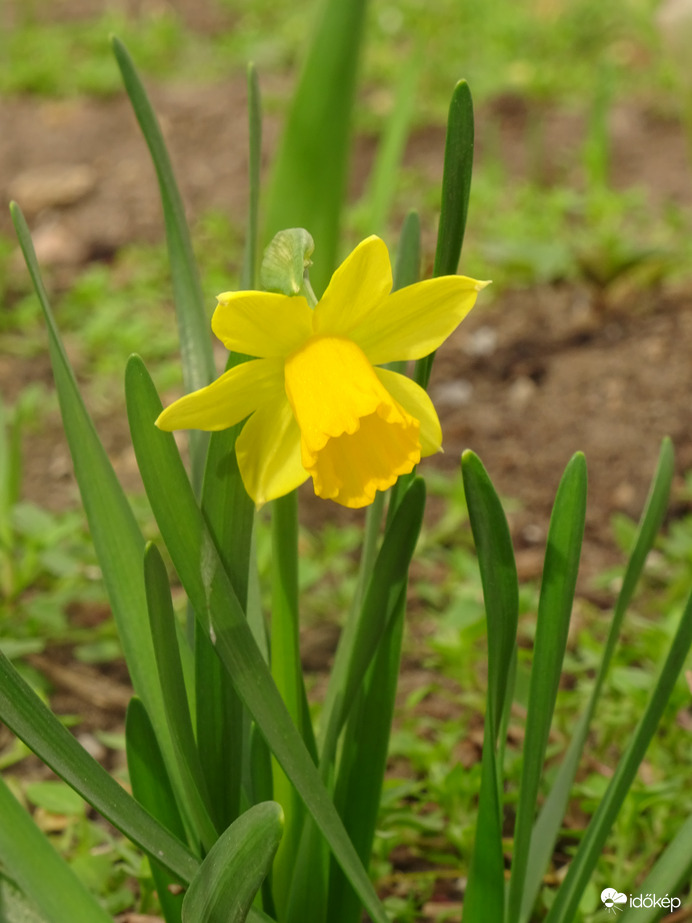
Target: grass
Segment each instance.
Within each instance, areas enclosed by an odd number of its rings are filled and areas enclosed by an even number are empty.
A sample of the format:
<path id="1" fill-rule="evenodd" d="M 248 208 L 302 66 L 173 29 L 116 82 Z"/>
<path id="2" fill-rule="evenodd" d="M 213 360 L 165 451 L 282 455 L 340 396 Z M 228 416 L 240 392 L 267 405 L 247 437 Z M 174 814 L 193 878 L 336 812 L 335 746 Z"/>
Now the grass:
<path id="1" fill-rule="evenodd" d="M 431 9 L 419 0 L 372 0 L 358 129 L 378 133 L 413 54 L 423 52 L 413 127 L 443 124 L 451 85 L 462 75 L 468 78 L 480 108 L 501 97 L 528 103 L 536 154 L 524 177 L 511 175 L 499 136 L 490 138 L 474 179 L 471 218 L 463 265 L 479 277 L 493 276 L 496 288 L 577 280 L 605 290 L 623 281 L 637 289 L 690 277 L 690 217 L 672 202 L 652 218 L 645 190 L 615 190 L 610 182 L 611 157 L 605 125 L 613 105 L 634 101 L 663 113 L 679 112 L 680 79 L 664 53 L 653 22 L 654 0 L 545 0 L 522 4 L 500 0 L 491 5 L 443 0 Z M 420 920 L 423 905 L 442 923 L 442 898 L 456 911 L 454 881 L 471 848 L 479 770 L 479 708 L 483 705 L 485 646 L 480 587 L 459 481 L 431 477 L 431 489 L 441 497 L 443 514 L 424 534 L 414 577 L 406 663 L 420 673 L 421 685 L 403 694 L 392 742 L 392 767 L 383 798 L 373 871 L 390 892 L 389 905 L 399 921 Z M 120 93 L 120 80 L 106 40 L 112 30 L 122 36 L 147 79 L 188 84 L 235 79 L 247 58 L 285 85 L 304 44 L 308 8 L 280 0 L 218 0 L 219 27 L 209 36 L 188 28 L 168 9 L 131 21 L 111 13 L 77 23 L 48 22 L 46 1 L 34 0 L 12 26 L 0 65 L 0 91 L 52 98 Z M 104 596 L 82 515 L 71 510 L 50 514 L 15 497 L 7 506 L 0 552 L 0 645 L 16 659 L 59 643 L 86 660 L 113 659 L 118 648 L 110 624 L 76 625 L 69 612 L 104 605 Z M 93 408 L 120 414 L 122 367 L 127 354 L 136 349 L 153 367 L 160 390 L 180 387 L 164 246 L 136 244 L 117 253 L 112 263 L 94 262 L 80 271 L 69 291 L 56 293 L 56 311 Z M 591 739 L 590 756 L 578 779 L 562 842 L 567 857 L 639 715 L 692 574 L 692 516 L 673 520 L 648 565 L 646 585 L 630 615 Z M 689 694 L 681 681 L 598 867 L 594 885 L 584 895 L 579 920 L 601 921 L 600 887 L 641 878 L 651 856 L 642 855 L 640 843 L 667 843 L 692 805 L 688 782 L 692 751 L 685 709 Z M 142 913 L 154 908 L 147 869 L 133 849 L 90 819 L 62 788 L 37 788 L 20 776 L 17 786 L 41 819 L 64 818 L 51 836 L 115 913 L 134 905 Z M 320 623 L 346 600 L 355 575 L 356 530 L 330 527 L 301 536 L 302 589 L 307 597 L 306 623 Z M 559 756 L 586 696 L 608 627 L 603 611 L 580 600 L 549 750 L 551 760 Z M 29 361 L 45 353 L 45 338 L 26 279 L 13 267 L 13 242 L 0 238 L 0 350 Z M 193 232 L 208 300 L 236 283 L 241 258 L 241 224 L 215 212 L 202 217 Z M 588 126 L 583 145 L 573 153 L 573 174 L 545 181 L 540 115 L 543 106 L 582 113 Z M 427 175 L 404 167 L 392 207 L 395 216 L 416 205 L 432 227 L 440 194 Z M 528 583 L 521 590 L 522 654 L 510 740 L 522 739 L 521 699 L 534 622 L 536 587 Z M 43 390 L 21 396 L 25 432 L 56 411 Z M 520 770 L 517 747 L 507 748 L 509 783 L 516 786 Z M 0 754 L 0 767 L 15 764 L 26 754 L 11 743 Z M 614 534 L 626 548 L 633 525 L 620 517 L 613 522 Z M 270 567 L 266 536 L 259 534 L 259 568 Z M 600 576 L 598 587 L 611 590 L 619 575 L 614 570 Z M 279 109 L 286 89 L 269 92 L 268 107 Z M 357 208 L 348 219 L 347 237 L 359 233 Z M 50 690 L 37 672 L 27 670 L 46 695 Z M 692 479 L 678 499 L 689 506 Z"/>

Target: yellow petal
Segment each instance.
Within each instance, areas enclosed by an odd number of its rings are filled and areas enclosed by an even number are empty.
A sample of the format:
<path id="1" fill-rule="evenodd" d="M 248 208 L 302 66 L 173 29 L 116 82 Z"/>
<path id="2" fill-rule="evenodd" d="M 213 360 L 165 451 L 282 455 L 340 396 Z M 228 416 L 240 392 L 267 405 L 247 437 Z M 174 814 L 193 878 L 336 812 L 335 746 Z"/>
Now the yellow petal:
<path id="1" fill-rule="evenodd" d="M 352 508 L 364 506 L 373 501 L 377 490 L 384 490 L 391 486 L 401 474 L 410 472 L 420 459 L 419 423 L 398 404 L 383 386 L 366 357 L 356 344 L 345 338 L 315 336 L 285 362 L 286 393 L 300 430 L 302 465 L 312 476 L 316 494 Z"/>
<path id="2" fill-rule="evenodd" d="M 350 334 L 363 350 L 374 366 L 397 360 L 419 359 L 436 350 L 461 322 L 474 305 L 478 294 L 487 284 L 462 276 L 444 276 L 411 285 L 392 294 L 354 328 Z"/>
<path id="3" fill-rule="evenodd" d="M 312 312 L 306 300 L 301 296 L 290 297 L 280 294 L 249 291 L 223 293 L 217 297 L 219 302 L 212 318 L 212 328 L 215 335 L 223 342 L 227 349 L 259 357 L 285 357 L 297 348 L 312 332 Z"/>
<path id="4" fill-rule="evenodd" d="M 328 287 L 314 311 L 314 332 L 330 335 L 349 335 L 349 331 L 374 310 L 376 306 L 388 296 L 392 287 L 392 273 L 388 251 L 384 242 L 376 236 L 371 236 L 359 244 L 334 273 Z"/>
<path id="5" fill-rule="evenodd" d="M 411 379 L 406 376 L 386 369 L 376 368 L 375 373 L 384 386 L 396 401 L 406 412 L 419 421 L 420 427 L 421 456 L 427 456 L 441 451 L 442 433 L 439 419 L 433 404 L 426 391 Z"/>
<path id="6" fill-rule="evenodd" d="M 310 476 L 301 463 L 300 432 L 284 392 L 259 407 L 246 423 L 236 442 L 236 452 L 240 473 L 247 492 L 259 507 L 271 500 L 284 495 L 297 487 Z"/>
<path id="7" fill-rule="evenodd" d="M 283 392 L 283 361 L 275 359 L 260 359 L 244 363 L 229 370 L 208 386 L 184 396 L 165 409 L 156 420 L 156 427 L 166 431 L 181 429 L 198 429 L 210 431 L 225 429 L 239 422 L 252 413 L 261 404 Z"/>

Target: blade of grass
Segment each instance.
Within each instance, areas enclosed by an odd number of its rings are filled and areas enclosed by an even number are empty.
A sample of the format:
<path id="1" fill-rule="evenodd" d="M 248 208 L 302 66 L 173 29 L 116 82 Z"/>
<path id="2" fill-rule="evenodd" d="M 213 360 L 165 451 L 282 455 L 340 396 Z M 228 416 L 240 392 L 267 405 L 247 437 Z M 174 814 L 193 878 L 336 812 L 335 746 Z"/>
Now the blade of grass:
<path id="1" fill-rule="evenodd" d="M 256 894 L 268 872 L 282 835 L 283 815 L 281 807 L 273 801 L 253 806 L 240 816 L 221 836 L 204 860 L 184 898 L 182 912 L 183 923 L 244 923 Z"/>
<path id="2" fill-rule="evenodd" d="M 564 881 L 546 918 L 546 923 L 568 923 L 573 917 L 614 822 L 633 781 L 639 766 L 655 733 L 692 643 L 692 594 L 685 608 L 665 662 L 644 714 L 586 831 Z"/>
<path id="3" fill-rule="evenodd" d="M 564 655 L 577 578 L 585 521 L 587 480 L 586 466 L 583 454 L 577 452 L 568 463 L 558 489 L 550 521 L 538 609 L 523 752 L 523 762 L 515 826 L 512 867 L 508 899 L 508 922 L 515 923 L 520 916 L 529 850 L 540 781 Z"/>
<path id="4" fill-rule="evenodd" d="M 433 276 L 453 275 L 457 272 L 466 227 L 472 174 L 474 142 L 474 121 L 472 97 L 467 82 L 461 79 L 454 89 L 449 108 L 445 148 L 440 218 Z M 416 362 L 414 378 L 423 387 L 427 389 L 435 353 Z"/>
<path id="5" fill-rule="evenodd" d="M 18 802 L 0 775 L 0 861 L 4 870 L 12 876 L 20 888 L 51 923 L 112 923 L 111 918 L 81 882 L 64 859 L 60 856 L 44 833 L 36 826 L 28 813 Z M 4 916 L 0 906 L 0 916 Z"/>
<path id="6" fill-rule="evenodd" d="M 160 127 L 153 109 L 128 51 L 117 37 L 111 36 L 112 48 L 136 117 L 150 152 L 159 183 L 179 333 L 184 382 L 187 392 L 206 386 L 216 375 L 208 319 L 206 314 L 203 295 L 182 201 Z M 208 435 L 194 430 L 190 435 L 190 449 L 194 483 L 200 486 L 208 441 Z"/>
<path id="7" fill-rule="evenodd" d="M 173 746 L 166 725 L 163 697 L 157 679 L 156 661 L 148 623 L 142 564 L 144 541 L 134 516 L 82 399 L 58 332 L 43 282 L 28 228 L 20 208 L 13 202 L 10 209 L 15 229 L 44 317 L 49 337 L 50 355 L 62 418 L 85 511 L 135 692 L 142 700 L 159 736 L 159 742 L 170 771 L 175 765 Z M 174 773 L 173 784 L 181 792 L 181 781 Z"/>
<path id="8" fill-rule="evenodd" d="M 565 815 L 570 793 L 588 731 L 610 664 L 626 611 L 642 572 L 648 554 L 651 549 L 666 512 L 674 470 L 674 459 L 672 443 L 667 437 L 662 443 L 656 470 L 623 578 L 597 676 L 586 708 L 580 717 L 559 771 L 534 827 L 526 870 L 524 894 L 522 904 L 521 921 L 528 921 L 553 850 L 557 836 Z"/>
<path id="9" fill-rule="evenodd" d="M 48 766 L 121 832 L 150 855 L 155 857 L 179 882 L 188 883 L 196 871 L 198 864 L 194 856 L 157 821 L 142 808 L 86 751 L 52 713 L 0 652 L 0 718 Z"/>
<path id="10" fill-rule="evenodd" d="M 154 422 L 162 410 L 161 402 L 140 358 L 132 357 L 127 367 L 126 388 L 128 412 L 136 455 L 145 487 L 162 535 L 182 583 L 203 629 L 208 632 L 222 660 L 226 664 L 236 689 L 285 772 L 296 788 L 374 920 L 385 923 L 386 918 L 370 881 L 351 844 L 301 737 L 288 714 L 255 641 L 197 504 L 172 435 L 155 429 Z"/>
<path id="11" fill-rule="evenodd" d="M 336 264 L 342 210 L 345 195 L 350 148 L 351 116 L 355 95 L 356 78 L 367 0 L 324 0 L 278 150 L 270 189 L 264 239 L 269 241 L 279 230 L 301 226 L 310 232 L 317 244 L 319 257 L 310 273 L 311 283 L 318 296 L 322 293 Z"/>

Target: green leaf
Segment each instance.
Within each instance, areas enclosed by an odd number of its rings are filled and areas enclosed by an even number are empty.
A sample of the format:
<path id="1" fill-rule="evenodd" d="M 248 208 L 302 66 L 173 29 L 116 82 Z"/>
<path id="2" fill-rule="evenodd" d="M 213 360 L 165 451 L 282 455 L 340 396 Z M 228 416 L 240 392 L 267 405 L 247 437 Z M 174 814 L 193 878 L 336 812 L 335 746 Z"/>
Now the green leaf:
<path id="1" fill-rule="evenodd" d="M 111 823 L 151 856 L 155 856 L 179 881 L 188 882 L 197 869 L 197 862 L 179 840 L 174 837 L 141 807 L 83 748 L 21 677 L 6 658 L 0 652 L 0 719 L 47 765 Z"/>
<path id="2" fill-rule="evenodd" d="M 665 662 L 647 707 L 598 807 L 587 829 L 546 919 L 546 923 L 569 923 L 573 918 L 586 885 L 600 856 L 607 837 L 616 819 L 637 772 L 638 768 L 655 733 L 692 643 L 692 594 L 685 608 Z"/>
<path id="3" fill-rule="evenodd" d="M 29 815 L 16 800 L 0 776 L 0 862 L 25 894 L 29 896 L 40 912 L 52 923 L 112 923 L 111 919 L 98 902 L 85 888 L 67 864 L 55 850 L 48 839 L 36 826 Z"/>
<path id="4" fill-rule="evenodd" d="M 81 397 L 58 332 L 43 283 L 28 228 L 19 207 L 13 202 L 10 209 L 19 242 L 43 312 L 49 336 L 50 355 L 64 426 L 85 511 L 135 692 L 142 699 L 159 736 L 159 741 L 169 766 L 174 763 L 172 743 L 166 727 L 163 697 L 158 683 L 155 655 L 148 623 L 142 564 L 144 541 L 134 516 Z"/>
<path id="5" fill-rule="evenodd" d="M 588 703 L 578 722 L 559 771 L 534 827 L 526 870 L 521 919 L 525 923 L 529 918 L 566 811 L 570 793 L 590 724 L 609 668 L 625 614 L 666 511 L 674 470 L 673 448 L 670 439 L 666 438 L 662 443 L 657 467 L 626 568 L 594 686 Z"/>
<path id="6" fill-rule="evenodd" d="M 388 749 L 401 661 L 401 648 L 405 621 L 406 591 L 404 587 L 397 602 L 394 613 L 381 640 L 375 657 L 349 716 L 344 736 L 334 794 L 334 802 L 345 823 L 346 829 L 364 865 L 369 867 L 388 755 Z M 357 923 L 361 918 L 361 903 L 333 859 L 330 872 L 327 919 L 330 923 Z"/>
<path id="7" fill-rule="evenodd" d="M 497 780 L 498 770 L 491 726 L 490 708 L 486 713 L 481 771 L 481 782 L 475 838 L 464 902 L 464 923 L 484 923 L 491 920 L 501 923 L 504 917 L 505 891 L 502 837 L 502 819 Z"/>
<path id="8" fill-rule="evenodd" d="M 216 375 L 209 326 L 198 271 L 190 238 L 184 208 L 158 121 L 129 53 L 121 41 L 113 35 L 110 42 L 136 117 L 149 150 L 158 179 L 163 210 L 168 252 L 179 333 L 184 382 L 187 392 L 206 386 Z M 193 432 L 190 436 L 193 481 L 200 484 L 208 440 L 207 433 Z"/>
<path id="9" fill-rule="evenodd" d="M 323 741 L 320 756 L 320 768 L 323 778 L 328 778 L 335 755 L 337 741 L 357 692 L 374 657 L 379 643 L 390 621 L 394 617 L 401 594 L 407 582 L 408 569 L 420 531 L 425 504 L 425 482 L 420 478 L 416 478 L 405 493 L 386 533 L 375 563 L 359 617 L 346 623 L 336 653 L 322 712 Z"/>
<path id="10" fill-rule="evenodd" d="M 128 365 L 126 379 L 127 402 L 134 447 L 145 488 L 164 540 L 202 629 L 208 633 L 227 668 L 238 693 L 243 700 L 284 771 L 298 791 L 374 920 L 383 923 L 386 919 L 367 874 L 360 863 L 337 815 L 309 754 L 283 703 L 253 636 L 196 502 L 172 435 L 157 430 L 153 423 L 163 408 L 141 359 L 133 356 Z"/>
<path id="11" fill-rule="evenodd" d="M 278 690 L 294 723 L 309 748 L 312 735 L 308 730 L 310 720 L 305 691 L 300 657 L 299 628 L 298 503 L 296 490 L 273 501 L 271 526 L 272 540 L 271 672 Z M 296 856 L 304 815 L 303 806 L 293 786 L 275 761 L 273 767 L 273 797 L 283 805 L 286 822 L 286 834 L 279 848 L 274 866 L 272 881 L 273 894 L 278 906 L 285 907 L 296 862 Z M 316 876 L 312 875 L 313 891 Z"/>
<path id="12" fill-rule="evenodd" d="M 169 777 L 150 720 L 140 699 L 133 697 L 128 705 L 125 730 L 128 771 L 133 794 L 137 801 L 175 836 L 184 840 L 185 832 Z M 182 893 L 173 893 L 168 887 L 176 881 L 152 856 L 149 862 L 166 923 L 181 923 Z"/>
<path id="13" fill-rule="evenodd" d="M 507 711 L 509 686 L 516 641 L 518 617 L 518 582 L 516 566 L 508 524 L 499 499 L 490 479 L 479 458 L 469 450 L 462 454 L 461 467 L 470 522 L 479 563 L 486 615 L 488 644 L 488 691 L 481 772 L 481 784 L 474 846 L 464 904 L 464 918 L 469 923 L 491 919 L 501 921 L 504 913 L 504 861 L 502 839 L 502 765 L 496 753 L 503 715 Z"/>
<path id="14" fill-rule="evenodd" d="M 188 890 L 183 902 L 182 923 L 243 923 L 246 919 L 254 898 L 269 870 L 283 832 L 283 811 L 276 802 L 265 802 L 252 807 L 239 817 L 222 835 L 206 857 Z"/>
<path id="15" fill-rule="evenodd" d="M 261 98 L 256 68 L 253 63 L 249 63 L 247 71 L 249 137 L 249 202 L 244 255 L 240 284 L 241 290 L 250 290 L 255 288 L 259 227 L 258 217 L 259 213 L 262 124 Z"/>
<path id="16" fill-rule="evenodd" d="M 559 486 L 550 521 L 538 609 L 523 755 L 523 762 L 514 838 L 512 867 L 508 901 L 508 922 L 514 923 L 520 915 L 529 849 L 540 781 L 564 655 L 577 578 L 585 522 L 587 479 L 586 465 L 583 454 L 577 452 L 567 465 Z"/>
<path id="17" fill-rule="evenodd" d="M 197 626 L 195 632 L 196 731 L 200 759 L 206 779 L 217 828 L 224 829 L 239 815 L 243 755 L 248 744 L 244 730 L 242 705 L 208 635 Z M 254 504 L 246 492 L 239 472 L 235 450 L 235 443 L 243 423 L 211 434 L 202 490 L 202 508 L 209 529 L 241 606 L 247 609 L 254 515 Z M 226 368 L 229 369 L 246 360 L 242 354 L 230 353 Z"/>
<path id="18" fill-rule="evenodd" d="M 284 228 L 301 227 L 308 229 L 317 243 L 317 259 L 310 281 L 319 296 L 325 287 L 336 264 L 342 210 L 345 197 L 351 136 L 351 116 L 355 96 L 356 76 L 366 9 L 366 0 L 324 0 L 320 17 L 308 51 L 277 154 L 268 203 L 265 240 Z"/>
<path id="19" fill-rule="evenodd" d="M 453 92 L 448 115 L 442 187 L 441 209 L 433 276 L 453 275 L 457 272 L 466 227 L 472 174 L 475 129 L 472 98 L 467 82 L 461 79 L 457 84 Z M 435 353 L 416 361 L 414 378 L 421 386 L 427 389 Z"/>
<path id="20" fill-rule="evenodd" d="M 219 836 L 211 817 L 210 800 L 192 726 L 177 638 L 175 620 L 168 579 L 164 563 L 155 545 L 149 543 L 145 551 L 144 566 L 148 611 L 160 682 L 164 698 L 167 722 L 172 739 L 190 816 L 193 820 L 198 836 L 207 852 Z"/>
<path id="21" fill-rule="evenodd" d="M 469 450 L 462 454 L 461 467 L 469 517 L 481 575 L 487 624 L 488 648 L 488 706 L 492 744 L 496 746 L 505 699 L 512 655 L 516 641 L 519 599 L 517 571 L 508 524 L 500 501 L 489 477 L 478 456 Z"/>

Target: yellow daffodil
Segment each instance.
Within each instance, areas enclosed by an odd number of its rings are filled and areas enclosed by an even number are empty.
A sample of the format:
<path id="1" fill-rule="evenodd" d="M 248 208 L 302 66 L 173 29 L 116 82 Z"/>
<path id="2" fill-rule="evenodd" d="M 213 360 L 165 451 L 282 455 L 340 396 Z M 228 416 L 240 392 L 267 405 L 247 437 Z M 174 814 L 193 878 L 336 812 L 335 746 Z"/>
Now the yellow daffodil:
<path id="1" fill-rule="evenodd" d="M 155 424 L 162 430 L 190 429 L 221 430 L 248 418 L 236 442 L 239 470 L 248 493 L 258 505 L 286 494 L 312 476 L 316 494 L 355 509 L 372 503 L 376 490 L 385 490 L 426 456 L 441 450 L 441 427 L 428 393 L 409 378 L 378 366 L 397 360 L 417 360 L 436 350 L 466 316 L 485 284 L 463 276 L 446 276 L 424 281 L 392 293 L 392 272 L 385 242 L 373 235 L 361 243 L 335 272 L 324 295 L 312 310 L 305 297 L 250 291 L 220 294 L 211 329 L 228 349 L 258 357 L 229 370 L 209 386 L 181 398 L 162 412 Z"/>

